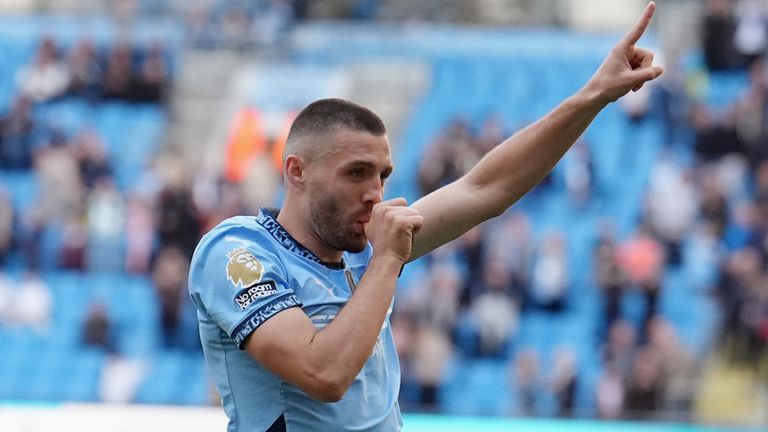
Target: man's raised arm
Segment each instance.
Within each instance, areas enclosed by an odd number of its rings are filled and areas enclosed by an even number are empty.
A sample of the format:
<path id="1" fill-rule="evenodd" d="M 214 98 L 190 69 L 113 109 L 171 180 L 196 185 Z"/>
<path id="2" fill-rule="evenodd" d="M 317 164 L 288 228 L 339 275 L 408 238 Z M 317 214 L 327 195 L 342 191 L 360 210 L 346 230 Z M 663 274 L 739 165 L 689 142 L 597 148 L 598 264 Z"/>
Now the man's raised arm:
<path id="1" fill-rule="evenodd" d="M 460 179 L 420 199 L 412 205 L 424 218 L 423 228 L 415 237 L 411 259 L 415 259 L 456 238 L 474 226 L 502 213 L 543 179 L 604 107 L 632 90 L 639 90 L 645 82 L 655 79 L 662 73 L 662 68 L 652 65 L 653 53 L 635 46 L 647 27 L 655 10 L 655 3 L 650 2 L 636 24 L 613 48 L 597 71 L 583 88 L 544 117 L 506 140 L 482 158 L 474 168 Z"/>

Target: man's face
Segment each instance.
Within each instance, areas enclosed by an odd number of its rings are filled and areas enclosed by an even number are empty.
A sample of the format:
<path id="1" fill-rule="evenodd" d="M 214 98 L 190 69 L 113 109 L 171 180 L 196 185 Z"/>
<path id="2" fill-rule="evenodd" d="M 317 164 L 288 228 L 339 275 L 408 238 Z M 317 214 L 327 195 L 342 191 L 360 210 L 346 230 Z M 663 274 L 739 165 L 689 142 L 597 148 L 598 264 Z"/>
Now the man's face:
<path id="1" fill-rule="evenodd" d="M 343 129 L 329 135 L 326 150 L 311 162 L 306 168 L 307 182 L 307 196 L 314 235 L 328 248 L 353 252 L 360 252 L 366 248 L 367 240 L 363 228 L 369 221 L 373 205 L 382 200 L 384 182 L 392 171 L 389 142 L 386 135 L 377 136 L 364 132 Z"/>

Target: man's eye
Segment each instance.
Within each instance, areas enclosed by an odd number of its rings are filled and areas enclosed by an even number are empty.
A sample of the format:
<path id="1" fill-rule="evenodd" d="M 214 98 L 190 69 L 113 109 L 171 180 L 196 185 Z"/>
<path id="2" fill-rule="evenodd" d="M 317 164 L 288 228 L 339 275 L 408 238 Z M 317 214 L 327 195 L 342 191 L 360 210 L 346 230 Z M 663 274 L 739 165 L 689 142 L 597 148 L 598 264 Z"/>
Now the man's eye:
<path id="1" fill-rule="evenodd" d="M 349 172 L 352 177 L 360 178 L 358 177 L 363 177 L 365 173 L 364 170 L 360 169 L 355 169 Z"/>

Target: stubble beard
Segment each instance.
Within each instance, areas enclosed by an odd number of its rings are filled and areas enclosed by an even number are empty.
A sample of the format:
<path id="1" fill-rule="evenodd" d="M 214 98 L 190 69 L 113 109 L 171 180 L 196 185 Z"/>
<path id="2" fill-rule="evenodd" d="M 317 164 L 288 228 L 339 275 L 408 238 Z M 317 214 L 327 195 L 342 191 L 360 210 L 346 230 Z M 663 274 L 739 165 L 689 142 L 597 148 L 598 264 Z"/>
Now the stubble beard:
<path id="1" fill-rule="evenodd" d="M 340 220 L 340 216 L 344 214 L 342 206 L 334 196 L 322 196 L 312 200 L 310 207 L 310 213 L 316 234 L 324 245 L 335 250 L 356 253 L 362 252 L 367 245 L 366 237 L 355 232 L 351 228 L 351 224 L 346 221 Z"/>

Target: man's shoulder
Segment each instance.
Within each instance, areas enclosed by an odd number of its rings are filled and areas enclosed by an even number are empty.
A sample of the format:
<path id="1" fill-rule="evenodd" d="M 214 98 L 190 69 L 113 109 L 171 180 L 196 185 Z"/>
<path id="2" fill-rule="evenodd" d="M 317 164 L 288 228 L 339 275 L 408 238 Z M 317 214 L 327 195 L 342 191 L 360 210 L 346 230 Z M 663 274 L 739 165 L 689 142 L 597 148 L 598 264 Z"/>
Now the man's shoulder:
<path id="1" fill-rule="evenodd" d="M 236 216 L 224 220 L 203 236 L 194 253 L 190 263 L 189 282 L 190 291 L 200 290 L 209 285 L 199 283 L 200 281 L 221 280 L 225 279 L 236 284 L 237 280 L 246 281 L 251 279 L 258 280 L 268 273 L 274 273 L 273 278 L 285 274 L 285 266 L 281 248 L 267 230 L 252 216 Z"/>
<path id="2" fill-rule="evenodd" d="M 222 221 L 203 236 L 198 245 L 193 256 L 193 262 L 199 260 L 205 260 L 211 252 L 223 249 L 244 248 L 257 252 L 268 254 L 275 254 L 278 250 L 273 238 L 265 227 L 260 224 L 256 216 L 234 216 Z"/>

